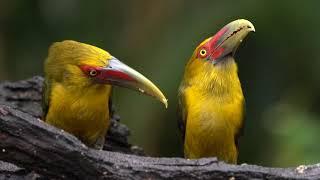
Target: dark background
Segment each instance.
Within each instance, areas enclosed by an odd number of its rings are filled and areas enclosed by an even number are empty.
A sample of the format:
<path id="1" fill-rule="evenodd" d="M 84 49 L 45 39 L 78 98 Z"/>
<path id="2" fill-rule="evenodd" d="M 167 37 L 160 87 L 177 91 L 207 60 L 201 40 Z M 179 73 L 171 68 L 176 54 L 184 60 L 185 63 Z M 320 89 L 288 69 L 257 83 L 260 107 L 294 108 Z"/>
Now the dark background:
<path id="1" fill-rule="evenodd" d="M 185 65 L 196 46 L 206 38 L 211 36 L 227 23 L 238 18 L 248 19 L 255 25 L 256 33 L 251 33 L 238 50 L 236 57 L 239 67 L 239 73 L 247 103 L 247 113 L 245 134 L 241 139 L 240 162 L 271 166 L 292 166 L 320 162 L 319 150 L 320 118 L 319 108 L 320 102 L 319 84 L 320 52 L 320 1 L 303 1 L 279 0 L 259 1 L 252 0 L 238 1 L 200 1 L 168 0 L 154 1 L 146 0 L 124 1 L 114 0 L 110 1 L 44 0 L 0 0 L 0 80 L 17 80 L 43 74 L 43 62 L 47 54 L 47 49 L 52 42 L 70 39 L 95 45 L 109 51 L 113 55 L 140 72 L 156 83 L 169 99 L 169 107 L 166 111 L 163 105 L 151 98 L 126 89 L 115 88 L 113 98 L 123 122 L 129 126 L 132 131 L 131 142 L 143 147 L 147 153 L 153 156 L 181 156 L 181 143 L 176 124 L 177 91 Z"/>

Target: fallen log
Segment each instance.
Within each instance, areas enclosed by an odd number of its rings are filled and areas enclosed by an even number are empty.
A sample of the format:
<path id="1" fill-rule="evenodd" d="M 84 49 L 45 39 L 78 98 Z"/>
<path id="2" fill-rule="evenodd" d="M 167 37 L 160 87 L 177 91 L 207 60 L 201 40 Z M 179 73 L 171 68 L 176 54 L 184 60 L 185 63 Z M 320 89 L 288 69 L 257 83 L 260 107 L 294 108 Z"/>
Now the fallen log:
<path id="1" fill-rule="evenodd" d="M 124 153 L 132 153 L 131 147 L 127 148 L 127 152 L 100 151 L 88 148 L 83 143 L 73 136 L 61 130 L 44 123 L 40 118 L 41 113 L 37 112 L 42 108 L 35 109 L 41 98 L 41 85 L 32 81 L 43 80 L 39 77 L 26 81 L 21 81 L 16 86 L 7 82 L 0 85 L 0 161 L 0 179 L 34 179 L 38 178 L 53 179 L 320 179 L 320 164 L 305 166 L 300 166 L 296 168 L 271 168 L 252 165 L 231 165 L 220 162 L 215 158 L 205 158 L 197 160 L 189 160 L 181 158 L 159 158 L 140 156 Z M 125 139 L 124 133 L 119 133 L 115 136 L 121 136 Z M 110 144 L 110 151 L 114 145 Z M 8 86 L 13 86 L 8 90 Z M 122 139 L 117 141 L 127 141 Z M 121 151 L 117 147 L 115 150 Z M 122 148 L 126 149 L 123 145 Z"/>
<path id="2" fill-rule="evenodd" d="M 32 115 L 37 118 L 41 119 L 42 113 L 42 109 L 41 104 L 42 94 L 43 78 L 39 76 L 34 77 L 29 79 L 16 82 L 7 82 L 0 83 L 0 103 L 14 107 L 22 111 Z M 120 123 L 120 116 L 115 113 L 115 107 L 111 104 L 111 123 L 110 128 L 106 137 L 107 141 L 103 149 L 113 151 L 121 152 L 131 154 L 143 155 L 144 153 L 142 149 L 137 146 L 133 146 L 128 142 L 128 138 L 130 134 L 128 127 Z"/>

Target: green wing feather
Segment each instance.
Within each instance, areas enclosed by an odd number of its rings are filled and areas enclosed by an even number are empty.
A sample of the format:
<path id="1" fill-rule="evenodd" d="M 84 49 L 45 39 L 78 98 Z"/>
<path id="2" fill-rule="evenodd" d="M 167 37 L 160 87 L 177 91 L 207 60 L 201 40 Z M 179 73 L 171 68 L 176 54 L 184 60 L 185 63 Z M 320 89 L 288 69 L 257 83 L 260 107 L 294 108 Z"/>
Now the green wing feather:
<path id="1" fill-rule="evenodd" d="M 50 100 L 50 95 L 51 91 L 50 84 L 46 78 L 43 83 L 42 98 L 42 120 L 44 120 L 45 121 L 47 113 L 48 113 Z"/>
<path id="2" fill-rule="evenodd" d="M 185 104 L 184 91 L 186 87 L 185 85 L 181 84 L 181 85 L 178 92 L 178 127 L 181 133 L 183 142 L 184 144 L 185 139 L 186 127 L 186 123 L 187 111 L 185 107 Z"/>
<path id="3" fill-rule="evenodd" d="M 239 149 L 239 141 L 240 137 L 244 135 L 245 118 L 246 111 L 245 104 L 245 100 L 243 100 L 243 109 L 242 118 L 242 122 L 240 126 L 235 135 L 235 142 L 237 149 L 238 151 Z"/>

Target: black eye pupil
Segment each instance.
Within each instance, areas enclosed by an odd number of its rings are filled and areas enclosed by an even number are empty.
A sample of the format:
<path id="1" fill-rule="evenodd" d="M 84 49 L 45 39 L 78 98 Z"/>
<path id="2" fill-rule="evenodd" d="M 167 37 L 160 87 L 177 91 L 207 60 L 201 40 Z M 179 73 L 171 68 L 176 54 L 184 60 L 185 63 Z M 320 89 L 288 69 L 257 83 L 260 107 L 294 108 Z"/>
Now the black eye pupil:
<path id="1" fill-rule="evenodd" d="M 97 71 L 95 70 L 91 70 L 90 73 L 91 76 L 95 76 L 97 73 Z"/>

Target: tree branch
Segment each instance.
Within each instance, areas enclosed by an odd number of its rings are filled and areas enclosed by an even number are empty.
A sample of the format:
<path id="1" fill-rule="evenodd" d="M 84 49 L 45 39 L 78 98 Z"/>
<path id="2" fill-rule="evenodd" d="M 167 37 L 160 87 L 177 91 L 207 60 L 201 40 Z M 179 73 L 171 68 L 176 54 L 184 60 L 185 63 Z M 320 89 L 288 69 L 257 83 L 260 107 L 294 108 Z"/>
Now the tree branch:
<path id="1" fill-rule="evenodd" d="M 33 78 L 16 82 L 4 82 L 0 84 L 0 103 L 14 107 L 22 111 L 32 115 L 37 118 L 41 118 L 42 114 L 42 110 L 41 105 L 42 94 L 43 78 L 39 76 L 32 77 Z M 115 113 L 115 107 L 111 104 L 111 121 L 110 128 L 108 132 L 106 137 L 107 141 L 106 142 L 103 149 L 113 151 L 121 152 L 131 154 L 143 155 L 144 153 L 142 149 L 137 146 L 133 146 L 128 142 L 128 138 L 130 135 L 130 131 L 126 125 L 120 123 L 120 116 Z"/>
<path id="2" fill-rule="evenodd" d="M 181 158 L 156 158 L 133 155 L 107 151 L 100 151 L 88 148 L 73 136 L 61 130 L 51 126 L 45 123 L 36 117 L 37 112 L 27 113 L 30 107 L 19 104 L 12 104 L 6 100 L 6 105 L 0 105 L 0 159 L 6 162 L 0 162 L 0 179 L 10 178 L 14 179 L 18 178 L 33 179 L 40 177 L 59 179 L 247 179 L 251 178 L 276 179 L 318 179 L 320 176 L 320 165 L 303 166 L 296 168 L 269 168 L 251 165 L 231 165 L 219 162 L 214 158 L 207 158 L 196 160 L 188 160 Z M 24 96 L 18 93 L 11 94 L 19 98 L 26 97 L 38 88 L 31 88 L 31 90 L 24 93 Z M 20 105 L 26 112 L 22 112 L 18 106 Z M 33 94 L 32 97 L 38 101 L 38 97 Z M 0 103 L 5 101 L 0 96 Z M 3 90 L 0 85 L 0 92 L 3 93 Z M 28 100 L 27 104 L 32 102 Z"/>

